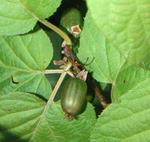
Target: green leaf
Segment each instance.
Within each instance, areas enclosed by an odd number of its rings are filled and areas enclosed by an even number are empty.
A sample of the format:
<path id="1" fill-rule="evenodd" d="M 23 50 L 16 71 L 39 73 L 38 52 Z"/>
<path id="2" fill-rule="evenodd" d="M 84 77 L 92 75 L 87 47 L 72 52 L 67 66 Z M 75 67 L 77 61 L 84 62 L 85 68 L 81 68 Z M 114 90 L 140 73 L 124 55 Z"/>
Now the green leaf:
<path id="1" fill-rule="evenodd" d="M 87 64 L 86 62 L 85 66 L 88 71 L 93 73 L 93 77 L 98 81 L 102 82 L 111 83 L 114 81 L 117 74 L 117 73 L 120 69 L 124 63 L 125 60 L 124 59 L 116 49 L 112 46 L 111 46 L 107 40 L 95 25 L 92 18 L 91 17 L 90 13 L 88 12 L 85 19 L 84 24 L 83 30 L 81 34 L 80 42 L 80 46 L 78 52 L 78 58 L 83 62 L 81 63 L 85 63 L 88 58 Z"/>
<path id="2" fill-rule="evenodd" d="M 52 15 L 53 15 L 53 14 L 60 5 L 61 4 L 61 0 L 41 0 L 43 1 L 39 0 L 19 0 L 22 6 L 26 8 L 29 11 L 38 17 L 38 18 L 43 19 L 47 18 Z"/>
<path id="3" fill-rule="evenodd" d="M 112 98 L 113 102 L 120 102 L 120 97 L 127 93 L 127 92 L 132 90 L 135 89 L 136 86 L 140 86 L 144 81 L 150 79 L 150 71 L 144 70 L 144 69 L 133 66 L 128 66 L 130 67 L 126 67 L 122 68 L 122 69 L 117 77 L 113 90 Z"/>
<path id="4" fill-rule="evenodd" d="M 31 136 L 40 118 L 42 111 L 43 113 L 45 103 L 44 101 L 37 97 L 32 94 L 17 92 L 13 92 L 6 95 L 0 96 L 0 141 L 7 142 L 24 142 L 24 140 L 28 141 Z"/>
<path id="5" fill-rule="evenodd" d="M 25 91 L 35 93 L 42 95 L 47 98 L 50 94 L 51 90 L 50 86 L 46 78 L 45 78 L 43 70 L 47 67 L 50 62 L 51 61 L 53 52 L 52 45 L 47 36 L 42 30 L 36 29 L 35 32 L 30 33 L 26 35 L 14 36 L 1 36 L 0 39 L 0 74 L 1 72 L 0 81 L 0 94 L 6 94 L 10 91 Z"/>
<path id="6" fill-rule="evenodd" d="M 18 0 L 0 0 L 0 22 L 0 35 L 12 35 L 25 33 L 31 30 L 32 30 L 36 23 L 37 22 L 36 19 L 33 18 L 26 9 L 22 7 L 22 6 Z"/>
<path id="7" fill-rule="evenodd" d="M 37 20 L 36 16 L 37 17 L 40 19 L 44 19 L 47 18 L 53 14 L 59 6 L 61 1 L 62 0 L 54 0 L 56 1 L 50 0 L 10 0 L 0 0 L 0 32 L 1 30 L 0 35 L 13 35 L 26 33 L 33 29 L 36 24 Z"/>
<path id="8" fill-rule="evenodd" d="M 113 0 L 88 0 L 88 7 L 90 10 L 93 19 L 96 24 L 97 27 L 103 32 L 105 36 L 115 48 L 119 49 L 122 55 L 129 59 L 130 63 L 138 65 L 142 67 L 150 69 L 150 51 L 149 53 L 150 45 L 150 13 L 150 4 L 148 0 L 141 0 L 143 1 L 135 0 L 131 1 Z"/>
<path id="9" fill-rule="evenodd" d="M 148 142 L 150 139 L 149 130 L 150 132 L 150 85 L 149 87 L 150 81 L 150 76 L 149 72 L 147 72 L 141 69 L 137 69 L 132 67 L 127 69 L 129 74 L 129 69 L 131 75 L 124 74 L 124 79 L 126 79 L 126 83 L 129 83 L 129 85 L 123 85 L 117 86 L 119 91 L 120 90 L 122 89 L 124 93 L 120 95 L 120 103 L 116 104 L 112 104 L 105 109 L 99 118 L 92 132 L 91 138 L 91 142 L 142 142 L 146 141 Z"/>
<path id="10" fill-rule="evenodd" d="M 44 142 L 54 141 L 67 142 L 65 141 L 74 142 L 80 141 L 83 142 L 88 142 L 90 134 L 92 127 L 95 123 L 96 119 L 95 113 L 93 107 L 89 103 L 84 113 L 78 116 L 72 120 L 64 119 L 64 113 L 61 108 L 60 103 L 60 102 L 55 103 L 51 103 L 49 108 L 45 115 L 43 114 L 46 103 L 41 99 L 33 95 L 33 94 L 17 92 L 11 92 L 11 93 L 1 96 L 0 97 L 0 141 L 7 142 L 11 141 L 12 142 L 17 142 L 32 141 L 39 142 L 43 141 Z"/>
<path id="11" fill-rule="evenodd" d="M 94 110 L 92 106 L 93 105 L 88 104 L 87 108 L 86 108 L 85 112 L 80 115 L 76 116 L 73 120 L 69 120 L 64 118 L 64 113 L 61 108 L 60 103 L 61 102 L 56 102 L 58 103 L 52 103 L 49 108 L 45 117 L 42 121 L 37 131 L 33 137 L 33 141 L 36 142 L 40 142 L 42 141 L 47 142 L 51 141 L 64 142 L 70 141 L 68 142 L 79 142 L 77 141 L 84 142 L 89 142 L 89 139 L 90 133 L 94 124 L 95 124 L 96 118 Z"/>

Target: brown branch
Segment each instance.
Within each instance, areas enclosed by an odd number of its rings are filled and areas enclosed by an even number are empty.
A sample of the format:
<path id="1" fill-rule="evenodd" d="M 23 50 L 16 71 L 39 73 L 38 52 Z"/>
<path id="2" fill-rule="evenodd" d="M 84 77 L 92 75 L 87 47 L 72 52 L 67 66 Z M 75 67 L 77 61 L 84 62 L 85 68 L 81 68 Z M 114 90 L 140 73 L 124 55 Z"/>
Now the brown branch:
<path id="1" fill-rule="evenodd" d="M 90 87 L 92 87 L 93 90 L 96 96 L 100 102 L 103 107 L 104 108 L 105 108 L 111 103 L 108 103 L 102 94 L 96 82 L 89 73 L 87 82 Z"/>
<path id="2" fill-rule="evenodd" d="M 104 97 L 101 93 L 100 88 L 99 90 L 98 86 L 95 86 L 94 90 L 96 95 L 100 102 L 103 107 L 105 108 L 109 105 L 111 104 L 109 102 L 108 104 Z"/>

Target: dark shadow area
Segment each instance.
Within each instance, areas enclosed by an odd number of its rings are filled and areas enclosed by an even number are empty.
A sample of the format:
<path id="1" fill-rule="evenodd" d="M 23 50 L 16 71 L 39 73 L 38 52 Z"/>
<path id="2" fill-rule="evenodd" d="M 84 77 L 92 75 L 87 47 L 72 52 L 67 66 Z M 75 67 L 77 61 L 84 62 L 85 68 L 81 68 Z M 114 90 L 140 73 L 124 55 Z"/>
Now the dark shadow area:
<path id="1" fill-rule="evenodd" d="M 33 92 L 25 91 L 26 94 L 26 92 L 29 93 L 33 94 L 42 100 L 46 102 L 47 102 L 47 99 L 43 96 L 39 94 Z"/>
<path id="2" fill-rule="evenodd" d="M 10 132 L 7 132 L 7 128 L 6 130 L 3 126 L 0 125 L 0 134 L 2 138 L 1 140 L 0 138 L 0 142 L 28 142 L 28 140 L 23 140 L 25 139 L 19 138 L 21 137 Z"/>
<path id="3" fill-rule="evenodd" d="M 103 96 L 105 100 L 108 104 L 111 103 L 111 86 L 113 85 L 109 84 L 105 84 L 104 82 L 102 86 L 102 83 L 98 83 L 97 81 L 98 88 L 99 86 L 100 91 Z M 104 108 L 103 107 L 97 97 L 95 95 L 95 98 L 93 102 L 93 106 L 95 107 L 96 114 L 98 118 L 98 115 L 100 115 Z"/>
<path id="4" fill-rule="evenodd" d="M 102 94 L 108 103 L 111 103 L 111 94 L 112 84 L 106 84 L 104 88 L 100 87 L 100 88 L 102 92 Z"/>
<path id="5" fill-rule="evenodd" d="M 92 79 L 92 73 L 88 73 L 87 83 L 88 87 L 88 92 L 87 94 L 89 99 L 88 100 L 89 102 L 93 104 L 96 114 L 97 118 L 100 115 L 104 108 L 101 103 L 99 99 L 101 98 L 102 98 L 106 101 L 103 101 L 107 104 L 110 104 L 111 102 L 111 91 L 112 85 L 110 84 L 97 82 L 93 77 Z M 99 98 L 98 97 L 99 95 Z"/>

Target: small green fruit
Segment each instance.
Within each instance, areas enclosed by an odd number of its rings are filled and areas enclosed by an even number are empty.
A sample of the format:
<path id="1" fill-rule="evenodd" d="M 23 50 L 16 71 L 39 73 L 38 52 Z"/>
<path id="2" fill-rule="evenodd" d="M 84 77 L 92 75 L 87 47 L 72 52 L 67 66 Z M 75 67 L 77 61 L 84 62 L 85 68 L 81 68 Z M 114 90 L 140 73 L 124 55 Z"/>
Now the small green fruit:
<path id="1" fill-rule="evenodd" d="M 61 99 L 61 105 L 64 112 L 66 112 L 67 116 L 72 116 L 82 113 L 85 109 L 87 103 L 86 99 L 87 89 L 87 85 L 84 81 L 77 78 L 69 78 L 65 83 L 63 89 Z"/>
<path id="2" fill-rule="evenodd" d="M 79 32 L 82 28 L 83 24 L 83 20 L 81 14 L 79 10 L 75 8 L 70 8 L 66 10 L 65 10 L 63 14 L 62 15 L 60 22 L 60 27 L 65 33 L 69 35 L 73 35 L 75 38 L 79 38 L 80 32 Z M 72 28 L 74 27 L 77 32 L 78 33 L 72 33 Z"/>

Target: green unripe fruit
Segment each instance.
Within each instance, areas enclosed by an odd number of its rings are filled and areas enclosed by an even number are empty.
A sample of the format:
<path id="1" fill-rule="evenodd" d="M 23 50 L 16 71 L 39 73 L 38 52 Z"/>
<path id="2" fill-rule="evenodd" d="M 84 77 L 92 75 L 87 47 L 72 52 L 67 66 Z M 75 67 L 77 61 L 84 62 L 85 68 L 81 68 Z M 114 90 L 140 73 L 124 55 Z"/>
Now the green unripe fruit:
<path id="1" fill-rule="evenodd" d="M 78 28 L 78 25 L 81 31 L 83 24 L 83 20 L 81 14 L 79 10 L 75 8 L 70 8 L 66 10 L 65 10 L 63 14 L 62 15 L 60 22 L 60 27 L 65 33 L 69 35 L 69 34 L 75 36 L 73 37 L 78 38 L 80 34 L 80 32 L 78 33 L 77 31 L 77 34 L 73 34 L 72 32 L 72 28 L 73 26 L 77 26 L 77 28 Z M 79 31 L 77 30 L 79 29 L 74 29 L 76 30 Z"/>
<path id="2" fill-rule="evenodd" d="M 86 100 L 87 89 L 87 85 L 84 81 L 77 78 L 70 78 L 65 82 L 62 92 L 61 101 L 61 105 L 64 112 L 67 112 L 65 113 L 69 115 L 67 116 L 73 116 L 79 114 L 83 112 L 86 106 L 87 101 Z"/>

